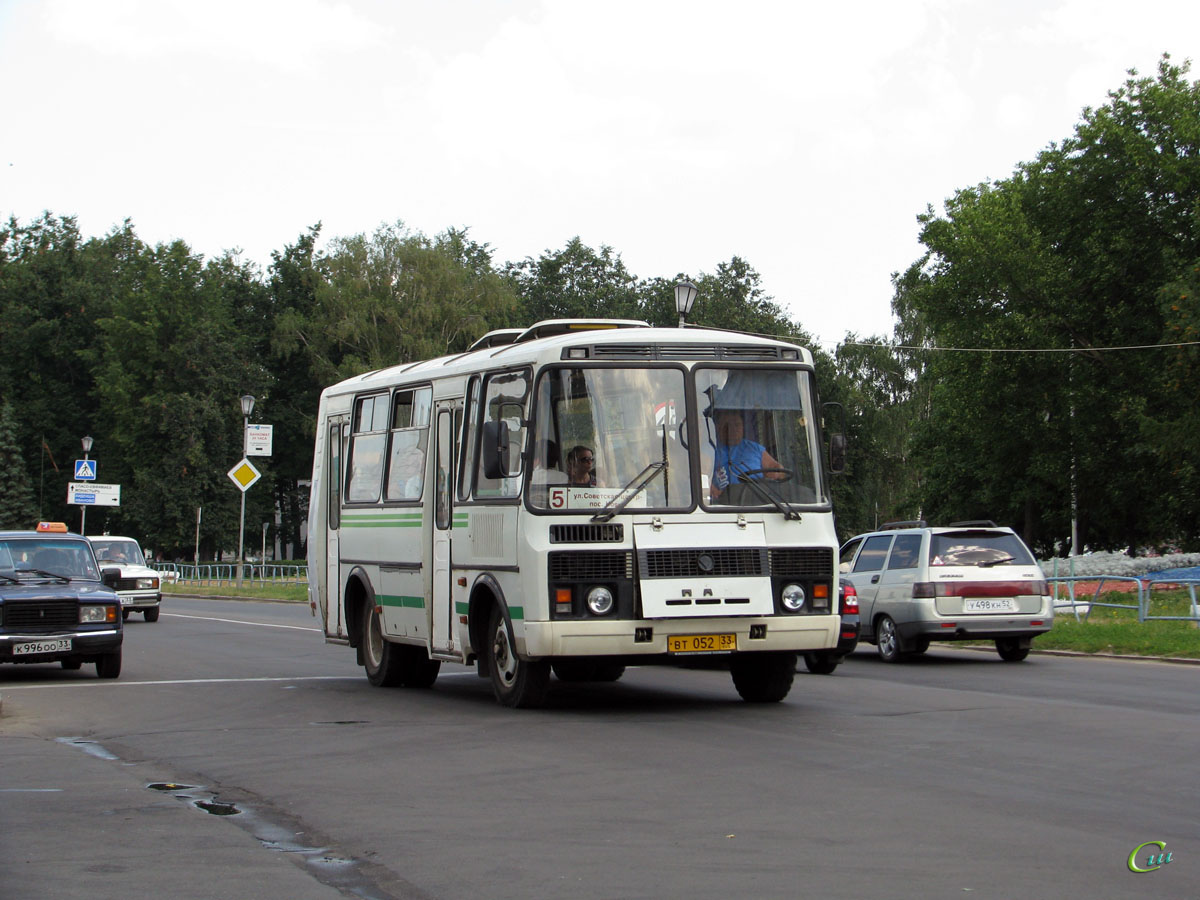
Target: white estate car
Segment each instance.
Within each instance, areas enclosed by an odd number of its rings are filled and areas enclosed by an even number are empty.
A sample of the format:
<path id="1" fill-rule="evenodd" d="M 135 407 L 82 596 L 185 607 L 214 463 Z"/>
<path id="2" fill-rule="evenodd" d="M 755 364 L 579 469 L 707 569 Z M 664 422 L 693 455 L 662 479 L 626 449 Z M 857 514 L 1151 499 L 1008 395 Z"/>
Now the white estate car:
<path id="1" fill-rule="evenodd" d="M 960 641 L 993 640 L 1000 658 L 1012 663 L 1026 659 L 1033 638 L 1051 629 L 1053 617 L 1052 602 L 1045 577 L 1029 549 L 1013 530 L 987 521 L 962 522 L 935 528 L 923 521 L 889 523 L 876 532 L 856 536 L 843 545 L 840 558 L 841 579 L 854 585 L 858 596 L 862 640 L 876 644 L 880 657 L 889 663 L 926 651 L 931 640 Z"/>
<path id="2" fill-rule="evenodd" d="M 120 577 L 114 587 L 121 599 L 123 619 L 127 619 L 132 611 L 142 612 L 147 622 L 158 621 L 162 596 L 159 573 L 147 566 L 138 542 L 132 538 L 106 535 L 88 537 L 102 570 L 114 567 L 120 568 Z"/>

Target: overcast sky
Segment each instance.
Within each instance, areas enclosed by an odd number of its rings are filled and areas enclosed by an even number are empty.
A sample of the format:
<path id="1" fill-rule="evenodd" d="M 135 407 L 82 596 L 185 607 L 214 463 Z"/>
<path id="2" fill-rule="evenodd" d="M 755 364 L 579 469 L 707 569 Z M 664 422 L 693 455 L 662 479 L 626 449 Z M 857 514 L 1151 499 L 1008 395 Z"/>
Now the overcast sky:
<path id="1" fill-rule="evenodd" d="M 27 223 L 43 211 L 76 216 L 85 236 L 101 236 L 130 217 L 140 238 L 152 244 L 180 238 L 207 258 L 233 248 L 261 266 L 318 221 L 325 241 L 398 221 L 430 235 L 463 226 L 502 263 L 559 249 L 575 235 L 594 248 L 609 244 L 639 278 L 708 272 L 738 254 L 760 272 L 766 292 L 822 342 L 891 332 L 891 275 L 920 256 L 915 216 L 963 187 L 1005 176 L 1048 144 L 1070 135 L 1084 107 L 1101 105 L 1131 67 L 1151 76 L 1163 51 L 1200 62 L 1200 6 L 1175 0 L 987 0 L 868 0 L 860 4 L 687 0 L 421 0 L 0 0 L 0 77 L 6 89 L 1 128 L 0 211 Z"/>

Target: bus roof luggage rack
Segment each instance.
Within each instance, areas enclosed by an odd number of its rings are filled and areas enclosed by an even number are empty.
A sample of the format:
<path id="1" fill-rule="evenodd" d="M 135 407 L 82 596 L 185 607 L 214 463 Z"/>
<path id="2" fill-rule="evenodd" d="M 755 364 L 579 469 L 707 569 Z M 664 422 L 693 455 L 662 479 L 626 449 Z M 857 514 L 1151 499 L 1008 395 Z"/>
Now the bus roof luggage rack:
<path id="1" fill-rule="evenodd" d="M 515 342 L 525 329 L 511 328 L 509 329 L 498 329 L 488 332 L 470 345 L 467 352 L 507 345 Z"/>
<path id="2" fill-rule="evenodd" d="M 910 520 L 887 522 L 879 527 L 879 531 L 927 527 L 927 522 L 921 518 L 917 520 Z"/>
<path id="3" fill-rule="evenodd" d="M 520 343 L 530 340 L 575 332 L 624 328 L 650 328 L 649 322 L 641 320 L 607 319 L 556 319 L 540 321 L 522 332 L 512 343 Z"/>

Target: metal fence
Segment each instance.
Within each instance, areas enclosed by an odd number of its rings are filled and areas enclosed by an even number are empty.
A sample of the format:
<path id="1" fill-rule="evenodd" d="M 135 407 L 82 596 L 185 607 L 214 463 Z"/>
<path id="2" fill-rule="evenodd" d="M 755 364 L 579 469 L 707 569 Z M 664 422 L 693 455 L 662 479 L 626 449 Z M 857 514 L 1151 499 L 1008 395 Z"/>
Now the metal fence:
<path id="1" fill-rule="evenodd" d="M 1200 622 L 1200 605 L 1197 600 L 1197 589 L 1200 579 L 1185 578 L 1157 581 L 1142 577 L 1111 575 L 1091 575 L 1087 576 L 1051 576 L 1046 579 L 1053 587 L 1054 613 L 1063 612 L 1074 615 L 1077 621 L 1088 621 L 1092 607 L 1121 609 L 1136 611 L 1138 622 L 1155 621 L 1185 621 Z M 1185 616 L 1157 614 L 1153 612 L 1154 592 L 1185 587 L 1190 597 L 1190 614 Z M 1106 596 L 1111 599 L 1100 600 L 1107 583 L 1132 584 L 1135 588 L 1126 591 L 1134 602 L 1120 603 L 1111 601 L 1112 590 Z M 1059 589 L 1060 584 L 1066 589 L 1064 598 Z M 1088 589 L 1081 591 L 1081 586 Z"/>
<path id="2" fill-rule="evenodd" d="M 189 564 L 157 562 L 154 567 L 168 583 L 191 584 L 213 586 L 237 582 L 238 564 L 232 563 Z M 304 584 L 307 580 L 307 566 L 300 564 L 247 563 L 244 568 L 243 583 L 252 585 L 275 584 Z"/>

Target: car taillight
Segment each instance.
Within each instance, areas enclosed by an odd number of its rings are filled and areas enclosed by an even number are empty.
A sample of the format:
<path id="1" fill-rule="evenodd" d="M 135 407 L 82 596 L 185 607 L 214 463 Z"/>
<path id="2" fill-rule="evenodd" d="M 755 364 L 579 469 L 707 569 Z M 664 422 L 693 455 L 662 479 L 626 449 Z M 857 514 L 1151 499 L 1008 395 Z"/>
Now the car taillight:
<path id="1" fill-rule="evenodd" d="M 856 590 L 853 584 L 844 582 L 841 586 L 841 609 L 842 613 L 859 614 L 859 604 Z"/>
<path id="2" fill-rule="evenodd" d="M 939 588 L 943 588 L 941 584 L 928 582 L 915 582 L 912 587 L 912 593 L 911 595 L 913 599 L 930 599 L 939 596 Z M 942 594 L 944 597 L 944 588 Z"/>

